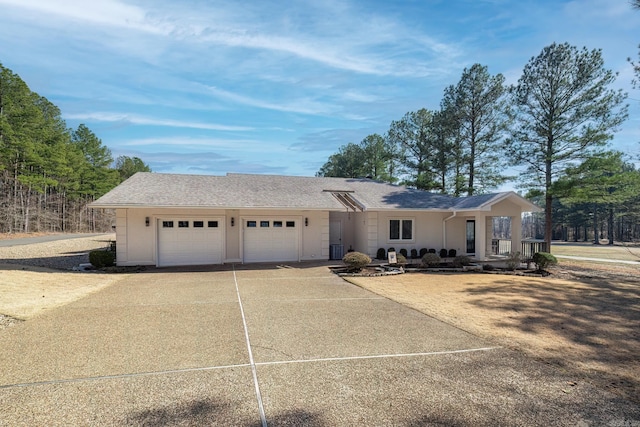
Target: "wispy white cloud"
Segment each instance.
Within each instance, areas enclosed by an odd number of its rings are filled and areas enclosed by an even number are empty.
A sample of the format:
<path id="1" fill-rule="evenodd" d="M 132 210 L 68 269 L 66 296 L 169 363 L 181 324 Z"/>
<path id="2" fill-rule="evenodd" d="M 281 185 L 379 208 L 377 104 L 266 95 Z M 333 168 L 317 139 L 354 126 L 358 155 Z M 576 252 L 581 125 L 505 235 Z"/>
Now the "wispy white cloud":
<path id="1" fill-rule="evenodd" d="M 81 21 L 86 24 L 95 25 L 106 25 L 115 27 L 128 28 L 152 33 L 161 34 L 169 32 L 171 28 L 164 25 L 153 25 L 144 9 L 139 7 L 116 0 L 93 0 L 89 2 L 85 2 L 81 5 L 75 0 L 58 0 L 54 1 L 38 0 L 0 0 L 0 4 L 32 11 L 48 15 L 52 15 L 68 19 Z"/>
<path id="2" fill-rule="evenodd" d="M 287 100 L 287 102 L 278 103 L 265 101 L 254 97 L 250 97 L 212 86 L 206 86 L 206 89 L 212 94 L 219 98 L 235 103 L 248 106 L 277 111 L 316 115 L 317 114 L 326 114 L 336 109 L 336 107 L 329 104 L 317 102 L 311 99 L 303 99 Z"/>
<path id="3" fill-rule="evenodd" d="M 250 20 L 234 9 L 240 6 L 232 4 L 218 4 L 213 8 L 198 4 L 199 10 L 189 9 L 190 16 L 164 5 L 155 5 L 146 9 L 117 0 L 94 0 L 79 8 L 75 0 L 61 0 L 54 2 L 35 0 L 0 0 L 0 4 L 37 13 L 40 18 L 30 17 L 43 25 L 50 25 L 50 15 L 86 26 L 77 30 L 85 32 L 87 26 L 111 27 L 115 33 L 113 39 L 101 43 L 112 43 L 120 49 L 128 49 L 139 54 L 138 44 L 148 45 L 141 40 L 127 38 L 128 44 L 122 42 L 122 37 L 117 33 L 121 28 L 164 38 L 161 43 L 177 42 L 193 46 L 207 46 L 216 45 L 231 48 L 241 48 L 279 53 L 318 63 L 323 66 L 362 74 L 417 77 L 441 72 L 445 59 L 451 60 L 460 54 L 459 49 L 453 45 L 436 40 L 426 34 L 415 34 L 389 19 L 373 15 L 369 17 L 362 11 L 349 10 L 345 15 L 320 16 L 312 19 L 306 28 L 288 28 L 284 30 L 273 25 L 264 24 L 264 10 L 249 15 Z M 389 59 L 384 51 L 388 49 L 404 50 L 403 45 L 419 54 L 401 59 L 397 57 Z M 330 26 L 318 24 L 323 20 L 336 21 Z M 223 21 L 220 16 L 235 21 Z M 176 17 L 169 12 L 181 13 Z"/>
<path id="4" fill-rule="evenodd" d="M 92 112 L 94 113 L 76 114 L 66 114 L 63 118 L 74 120 L 83 120 L 99 122 L 120 122 L 138 125 L 144 125 L 168 127 L 200 129 L 219 131 L 244 131 L 255 130 L 251 127 L 241 126 L 232 126 L 213 123 L 208 123 L 184 121 L 169 119 L 162 119 L 140 116 L 141 115 L 106 112 Z"/>
<path id="5" fill-rule="evenodd" d="M 122 142 L 118 143 L 118 147 L 136 147 L 140 150 L 144 150 L 150 148 L 157 152 L 176 150 L 176 146 L 184 150 L 200 150 L 204 147 L 215 150 L 229 152 L 227 151 L 237 152 L 250 150 L 252 153 L 259 152 L 266 152 L 271 153 L 280 152 L 284 152 L 288 150 L 287 146 L 271 143 L 267 143 L 261 139 L 254 139 L 240 138 L 236 139 L 228 138 L 218 138 L 196 137 L 185 135 L 151 138 L 128 139 Z"/>

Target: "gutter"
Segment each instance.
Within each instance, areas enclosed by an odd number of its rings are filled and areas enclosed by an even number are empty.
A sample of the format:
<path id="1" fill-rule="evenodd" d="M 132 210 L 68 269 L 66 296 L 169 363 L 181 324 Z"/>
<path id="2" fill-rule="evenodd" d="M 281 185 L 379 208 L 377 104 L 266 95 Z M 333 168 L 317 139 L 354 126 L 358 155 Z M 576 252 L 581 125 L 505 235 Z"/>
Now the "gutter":
<path id="1" fill-rule="evenodd" d="M 447 222 L 457 216 L 458 211 L 453 211 L 452 215 L 448 217 L 443 219 L 443 248 L 445 248 L 447 247 L 446 225 Z"/>

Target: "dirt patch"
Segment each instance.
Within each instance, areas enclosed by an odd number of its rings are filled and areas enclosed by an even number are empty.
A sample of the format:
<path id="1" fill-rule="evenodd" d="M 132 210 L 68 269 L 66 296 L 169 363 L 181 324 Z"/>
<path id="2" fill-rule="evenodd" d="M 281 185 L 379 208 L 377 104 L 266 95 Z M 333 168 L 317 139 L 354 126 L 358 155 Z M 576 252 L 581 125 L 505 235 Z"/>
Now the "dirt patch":
<path id="1" fill-rule="evenodd" d="M 9 264 L 0 264 L 0 314 L 21 320 L 25 320 L 46 310 L 66 304 L 81 298 L 86 295 L 104 288 L 122 279 L 124 275 L 113 275 L 96 273 L 62 272 L 58 270 Z M 1 323 L 9 326 L 9 321 Z"/>
<path id="2" fill-rule="evenodd" d="M 637 326 L 640 321 L 640 270 L 619 274 L 609 271 L 600 271 L 595 267 L 586 270 L 578 266 L 564 266 L 553 278 L 539 278 L 473 273 L 449 274 L 407 274 L 395 276 L 347 278 L 351 282 L 472 333 L 507 347 L 521 350 L 544 362 L 560 366 L 575 375 L 577 380 L 584 380 L 618 393 L 635 402 L 640 402 L 640 331 Z M 578 272 L 584 275 L 577 279 Z"/>

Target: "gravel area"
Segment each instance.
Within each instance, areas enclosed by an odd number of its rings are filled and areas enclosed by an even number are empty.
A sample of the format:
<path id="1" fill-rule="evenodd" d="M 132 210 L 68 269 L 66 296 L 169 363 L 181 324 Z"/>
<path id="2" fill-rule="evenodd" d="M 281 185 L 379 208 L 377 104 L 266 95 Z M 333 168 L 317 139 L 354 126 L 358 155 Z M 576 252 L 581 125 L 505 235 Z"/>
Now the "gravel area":
<path id="1" fill-rule="evenodd" d="M 115 234 L 111 233 L 107 234 L 83 238 L 73 238 L 43 243 L 30 244 L 8 247 L 0 247 L 0 263 L 18 264 L 22 265 L 57 269 L 64 270 L 70 270 L 83 263 L 89 263 L 88 255 L 90 251 L 98 249 L 106 249 L 111 241 L 115 241 Z"/>

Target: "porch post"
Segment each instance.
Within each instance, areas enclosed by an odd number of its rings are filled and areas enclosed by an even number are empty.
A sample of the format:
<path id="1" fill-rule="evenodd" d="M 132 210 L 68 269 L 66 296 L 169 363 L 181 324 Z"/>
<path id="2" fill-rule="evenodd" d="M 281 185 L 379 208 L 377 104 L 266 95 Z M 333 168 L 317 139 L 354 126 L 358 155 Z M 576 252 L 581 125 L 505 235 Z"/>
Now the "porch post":
<path id="1" fill-rule="evenodd" d="M 515 253 L 516 252 L 520 252 L 522 255 L 522 215 L 517 215 L 519 216 L 514 216 L 510 217 L 511 221 L 511 252 Z"/>
<path id="2" fill-rule="evenodd" d="M 486 233 L 485 254 L 485 259 L 487 259 L 492 253 L 492 248 L 491 248 L 493 236 L 493 217 L 491 216 L 487 216 L 485 220 L 486 226 L 486 230 L 485 235 Z"/>
<path id="3" fill-rule="evenodd" d="M 487 237 L 486 217 L 483 215 L 476 215 L 476 258 L 479 262 L 485 260 L 486 256 Z"/>

